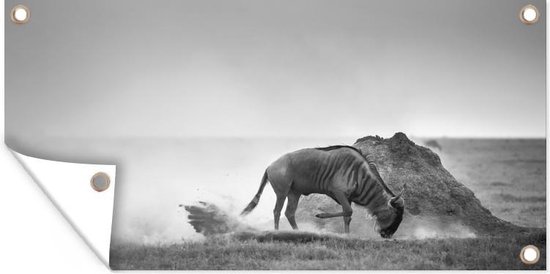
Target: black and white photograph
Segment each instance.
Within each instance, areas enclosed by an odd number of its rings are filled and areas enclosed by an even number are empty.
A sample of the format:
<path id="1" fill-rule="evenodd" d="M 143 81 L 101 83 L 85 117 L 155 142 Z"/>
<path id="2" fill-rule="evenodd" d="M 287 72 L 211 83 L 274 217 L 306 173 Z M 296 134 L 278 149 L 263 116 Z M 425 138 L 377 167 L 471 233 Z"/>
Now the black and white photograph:
<path id="1" fill-rule="evenodd" d="M 395 0 L 191 0 L 187 1 L 103 0 L 92 1 L 30 0 L 25 2 L 30 11 L 28 21 L 14 23 L 6 18 L 5 39 L 5 143 L 12 151 L 32 157 L 61 162 L 117 165 L 109 261 L 112 270 L 546 270 L 546 4 L 543 0 Z M 20 3 L 6 0 L 6 11 Z"/>

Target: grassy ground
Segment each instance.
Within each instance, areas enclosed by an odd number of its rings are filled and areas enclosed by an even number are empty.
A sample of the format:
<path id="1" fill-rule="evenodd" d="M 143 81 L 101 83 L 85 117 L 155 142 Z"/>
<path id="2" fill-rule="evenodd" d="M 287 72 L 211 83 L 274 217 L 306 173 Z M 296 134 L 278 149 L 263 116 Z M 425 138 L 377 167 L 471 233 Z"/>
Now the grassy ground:
<path id="1" fill-rule="evenodd" d="M 532 227 L 546 227 L 546 139 L 540 139 L 526 140 L 516 139 L 439 139 L 439 143 L 444 148 L 438 152 L 445 168 L 460 182 L 472 190 L 482 203 L 486 207 L 497 217 L 521 226 Z"/>
<path id="2" fill-rule="evenodd" d="M 546 234 L 541 231 L 523 235 L 506 235 L 489 238 L 410 240 L 363 240 L 328 236 L 324 237 L 302 238 L 307 240 L 301 242 L 297 241 L 297 237 L 288 237 L 281 234 L 277 237 L 257 237 L 244 235 L 229 237 L 217 237 L 209 238 L 202 242 L 192 242 L 180 244 L 155 246 L 130 244 L 114 246 L 111 251 L 111 268 L 116 269 L 278 269 L 546 269 Z M 541 259 L 537 264 L 530 266 L 524 265 L 518 258 L 521 247 L 532 243 L 541 249 Z"/>

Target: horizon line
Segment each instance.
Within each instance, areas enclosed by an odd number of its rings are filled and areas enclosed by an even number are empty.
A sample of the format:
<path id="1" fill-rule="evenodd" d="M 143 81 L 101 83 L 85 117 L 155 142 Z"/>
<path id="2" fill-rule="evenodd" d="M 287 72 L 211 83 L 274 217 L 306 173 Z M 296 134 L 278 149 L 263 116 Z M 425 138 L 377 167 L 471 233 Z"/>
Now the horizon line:
<path id="1" fill-rule="evenodd" d="M 198 139 L 202 138 L 207 139 L 221 138 L 232 139 L 239 139 L 237 138 L 245 139 L 249 138 L 260 139 L 321 139 L 344 138 L 353 138 L 357 139 L 369 136 L 378 136 L 384 139 L 389 139 L 395 135 L 395 133 L 388 137 L 375 134 L 353 135 L 314 136 L 316 135 L 308 136 L 304 135 L 296 136 L 280 136 L 258 135 L 190 135 L 186 136 L 178 135 L 168 135 L 164 136 L 160 135 L 126 136 L 123 135 L 119 136 L 110 136 L 104 139 L 145 139 L 149 138 L 154 139 Z M 422 135 L 404 134 L 410 139 L 487 139 L 546 139 L 546 136 L 469 136 L 435 135 Z M 76 136 L 78 135 L 70 136 L 60 136 L 48 135 L 43 138 L 54 138 L 69 139 L 73 138 L 80 139 L 100 139 L 100 136 L 92 136 L 88 135 Z"/>

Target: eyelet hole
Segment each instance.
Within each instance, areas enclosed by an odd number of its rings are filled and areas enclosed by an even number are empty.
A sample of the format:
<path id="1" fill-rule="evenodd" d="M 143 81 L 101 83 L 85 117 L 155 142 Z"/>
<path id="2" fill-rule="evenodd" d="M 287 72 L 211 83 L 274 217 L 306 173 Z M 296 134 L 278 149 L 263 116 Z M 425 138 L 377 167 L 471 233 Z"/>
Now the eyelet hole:
<path id="1" fill-rule="evenodd" d="M 110 184 L 110 180 L 109 176 L 105 173 L 101 172 L 97 172 L 99 173 L 94 174 L 91 179 L 90 182 L 91 186 L 95 191 L 100 192 L 104 191 L 108 189 Z"/>
<path id="2" fill-rule="evenodd" d="M 539 20 L 540 14 L 537 8 L 533 5 L 530 4 L 525 6 L 520 10 L 519 17 L 520 19 L 524 24 L 531 25 L 535 23 Z"/>
<path id="3" fill-rule="evenodd" d="M 11 14 L 11 21 L 17 24 L 22 24 L 27 23 L 30 17 L 30 12 L 28 8 L 26 6 L 22 5 L 17 5 L 12 9 Z"/>
<path id="4" fill-rule="evenodd" d="M 520 253 L 520 258 L 523 263 L 529 265 L 534 264 L 538 262 L 540 257 L 540 252 L 538 248 L 536 246 L 532 245 L 528 245 L 528 246 L 523 247 Z"/>

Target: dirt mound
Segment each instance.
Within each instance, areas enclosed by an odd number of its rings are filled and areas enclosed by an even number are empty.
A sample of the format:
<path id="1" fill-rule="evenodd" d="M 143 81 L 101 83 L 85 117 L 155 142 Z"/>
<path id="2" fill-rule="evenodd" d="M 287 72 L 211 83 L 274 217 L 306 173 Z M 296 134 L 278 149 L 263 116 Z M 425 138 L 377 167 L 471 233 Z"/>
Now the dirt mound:
<path id="1" fill-rule="evenodd" d="M 439 156 L 429 149 L 415 144 L 402 133 L 396 133 L 392 138 L 386 139 L 376 136 L 370 136 L 358 139 L 353 146 L 359 149 L 365 156 L 369 155 L 375 162 L 382 177 L 394 192 L 399 192 L 407 183 L 407 190 L 403 196 L 406 204 L 406 211 L 403 223 L 396 235 L 412 234 L 418 238 L 422 238 L 425 233 L 428 237 L 432 235 L 448 237 L 468 237 L 468 235 L 492 235 L 507 232 L 520 232 L 528 230 L 497 218 L 481 204 L 472 191 L 456 180 L 442 165 Z M 312 195 L 301 199 L 298 214 L 305 217 L 319 211 L 333 212 L 339 210 L 339 205 L 335 204 L 331 199 L 320 195 Z M 328 230 L 341 230 L 342 220 L 317 220 L 309 219 Z M 356 206 L 353 223 L 356 223 L 356 229 L 368 234 L 371 227 L 364 227 L 365 222 L 358 218 L 364 210 Z"/>

